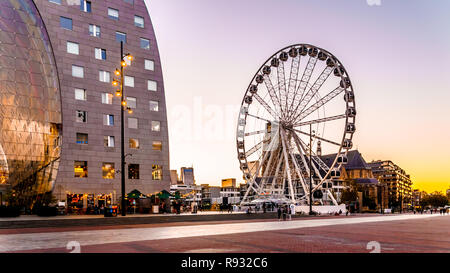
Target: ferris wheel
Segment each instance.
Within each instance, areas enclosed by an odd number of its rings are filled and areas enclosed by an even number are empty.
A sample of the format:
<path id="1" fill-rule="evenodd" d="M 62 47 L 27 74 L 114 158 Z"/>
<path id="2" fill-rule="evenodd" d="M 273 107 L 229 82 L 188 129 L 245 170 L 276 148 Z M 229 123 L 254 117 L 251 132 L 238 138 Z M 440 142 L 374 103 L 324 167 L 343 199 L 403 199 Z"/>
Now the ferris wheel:
<path id="1" fill-rule="evenodd" d="M 309 44 L 296 44 L 282 49 L 268 58 L 255 74 L 246 91 L 240 109 L 237 128 L 237 146 L 238 158 L 244 179 L 248 186 L 242 202 L 243 204 L 260 199 L 284 201 L 290 203 L 303 204 L 318 202 L 322 204 L 337 204 L 333 180 L 340 177 L 342 165 L 347 163 L 347 151 L 353 147 L 352 138 L 355 131 L 355 119 L 356 113 L 354 91 L 348 74 L 341 62 L 328 51 Z M 310 200 L 310 193 L 315 195 Z"/>

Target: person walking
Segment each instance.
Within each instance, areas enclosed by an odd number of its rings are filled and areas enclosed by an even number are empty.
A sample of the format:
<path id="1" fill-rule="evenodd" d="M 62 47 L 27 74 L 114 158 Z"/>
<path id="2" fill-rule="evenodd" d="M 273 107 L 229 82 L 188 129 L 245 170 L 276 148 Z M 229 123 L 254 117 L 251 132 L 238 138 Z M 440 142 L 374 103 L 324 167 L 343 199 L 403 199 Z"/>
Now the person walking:
<path id="1" fill-rule="evenodd" d="M 286 221 L 287 214 L 286 216 L 287 212 L 286 206 L 284 206 L 283 209 L 283 221 Z"/>
<path id="2" fill-rule="evenodd" d="M 281 221 L 281 217 L 282 211 L 279 205 L 277 211 L 278 216 L 278 220 Z"/>

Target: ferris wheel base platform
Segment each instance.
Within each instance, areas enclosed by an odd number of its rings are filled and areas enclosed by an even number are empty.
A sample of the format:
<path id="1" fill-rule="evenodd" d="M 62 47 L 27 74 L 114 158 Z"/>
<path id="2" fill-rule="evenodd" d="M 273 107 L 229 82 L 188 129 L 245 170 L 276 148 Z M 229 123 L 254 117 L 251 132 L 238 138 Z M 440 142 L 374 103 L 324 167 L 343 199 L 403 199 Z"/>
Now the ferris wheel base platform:
<path id="1" fill-rule="evenodd" d="M 346 213 L 347 209 L 345 204 L 340 204 L 342 205 L 332 206 L 312 206 L 312 210 L 317 213 L 324 214 L 335 213 L 339 213 L 340 210 L 342 214 L 343 213 Z M 309 212 L 309 206 L 307 205 L 300 205 L 302 206 L 297 205 L 296 207 L 295 205 L 295 212 L 297 213 L 301 213 L 308 214 Z"/>

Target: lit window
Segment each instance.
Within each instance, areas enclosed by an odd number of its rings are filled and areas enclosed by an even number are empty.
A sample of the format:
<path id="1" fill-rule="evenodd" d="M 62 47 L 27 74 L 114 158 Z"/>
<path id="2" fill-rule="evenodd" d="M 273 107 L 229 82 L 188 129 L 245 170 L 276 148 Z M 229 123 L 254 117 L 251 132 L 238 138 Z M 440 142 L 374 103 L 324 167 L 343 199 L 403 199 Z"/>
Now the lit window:
<path id="1" fill-rule="evenodd" d="M 138 129 L 138 119 L 136 118 L 128 118 L 128 128 L 134 129 Z"/>
<path id="2" fill-rule="evenodd" d="M 160 121 L 152 121 L 151 124 L 151 130 L 154 131 L 159 132 L 160 130 Z"/>
<path id="3" fill-rule="evenodd" d="M 111 19 L 118 20 L 119 18 L 119 11 L 115 9 L 111 8 L 108 8 L 108 17 Z"/>
<path id="4" fill-rule="evenodd" d="M 86 12 L 90 13 L 91 11 L 91 1 L 83 0 L 81 0 L 80 6 L 80 10 Z"/>
<path id="5" fill-rule="evenodd" d="M 132 87 L 134 87 L 134 77 L 129 76 L 125 76 L 124 78 L 124 82 L 125 86 Z"/>
<path id="6" fill-rule="evenodd" d="M 114 136 L 104 136 L 104 147 L 115 147 L 115 140 Z"/>
<path id="7" fill-rule="evenodd" d="M 115 164 L 113 163 L 103 163 L 102 166 L 102 175 L 103 179 L 114 179 L 115 177 Z"/>
<path id="8" fill-rule="evenodd" d="M 99 71 L 99 81 L 104 82 L 105 82 L 109 83 L 110 81 L 110 73 L 105 71 Z"/>
<path id="9" fill-rule="evenodd" d="M 130 138 L 129 141 L 129 148 L 138 149 L 139 149 L 139 140 L 137 139 Z"/>
<path id="10" fill-rule="evenodd" d="M 131 179 L 139 179 L 139 164 L 129 164 L 128 167 L 128 178 Z"/>
<path id="11" fill-rule="evenodd" d="M 127 106 L 134 109 L 135 107 L 136 109 L 137 103 L 137 102 L 136 98 L 132 97 L 127 97 Z"/>
<path id="12" fill-rule="evenodd" d="M 77 177 L 88 177 L 88 174 L 87 161 L 74 161 L 74 176 Z"/>
<path id="13" fill-rule="evenodd" d="M 67 52 L 72 54 L 79 55 L 79 45 L 78 43 L 70 42 L 68 40 L 67 45 Z"/>
<path id="14" fill-rule="evenodd" d="M 150 60 L 147 60 L 146 58 L 145 63 L 145 69 L 148 70 L 154 71 L 154 61 Z"/>
<path id="15" fill-rule="evenodd" d="M 102 60 L 106 60 L 106 50 L 104 49 L 99 48 L 95 48 L 95 58 L 98 59 Z"/>
<path id="16" fill-rule="evenodd" d="M 155 111 L 155 112 L 159 111 L 159 102 L 157 101 L 150 101 L 150 111 Z"/>
<path id="17" fill-rule="evenodd" d="M 95 25 L 91 24 L 89 26 L 89 32 L 90 36 L 99 37 L 101 36 L 101 30 L 100 26 Z"/>
<path id="18" fill-rule="evenodd" d="M 155 150 L 161 151 L 162 149 L 162 142 L 160 141 L 153 141 L 152 144 L 152 149 Z"/>
<path id="19" fill-rule="evenodd" d="M 113 126 L 114 124 L 114 115 L 112 115 L 106 114 L 108 115 L 103 115 L 103 124 L 109 126 Z"/>
<path id="20" fill-rule="evenodd" d="M 134 22 L 135 26 L 142 28 L 144 28 L 144 18 L 136 15 L 134 17 Z"/>
<path id="21" fill-rule="evenodd" d="M 141 48 L 146 49 L 150 49 L 150 41 L 147 39 L 141 38 L 140 40 L 140 44 Z"/>
<path id="22" fill-rule="evenodd" d="M 76 133 L 76 143 L 79 144 L 88 144 L 88 134 L 80 133 Z"/>
<path id="23" fill-rule="evenodd" d="M 126 33 L 118 32 L 116 32 L 116 40 L 117 42 L 121 42 L 126 43 Z"/>
<path id="24" fill-rule="evenodd" d="M 148 80 L 148 90 L 153 91 L 157 91 L 157 83 L 156 81 Z"/>
<path id="25" fill-rule="evenodd" d="M 152 165 L 152 180 L 162 180 L 162 166 L 160 165 Z"/>
<path id="26" fill-rule="evenodd" d="M 108 93 L 102 93 L 102 103 L 105 104 L 112 104 L 113 96 L 112 94 Z"/>
<path id="27" fill-rule="evenodd" d="M 81 100 L 86 101 L 87 98 L 86 91 L 85 89 L 81 89 L 75 88 L 75 99 L 77 100 Z"/>
<path id="28" fill-rule="evenodd" d="M 84 67 L 73 65 L 72 66 L 72 76 L 75 77 L 80 78 L 84 78 Z"/>
<path id="29" fill-rule="evenodd" d="M 87 112 L 85 111 L 77 110 L 76 113 L 76 122 L 85 123 L 87 122 Z"/>
<path id="30" fill-rule="evenodd" d="M 64 17 L 61 16 L 60 19 L 60 26 L 65 29 L 72 30 L 72 19 Z"/>

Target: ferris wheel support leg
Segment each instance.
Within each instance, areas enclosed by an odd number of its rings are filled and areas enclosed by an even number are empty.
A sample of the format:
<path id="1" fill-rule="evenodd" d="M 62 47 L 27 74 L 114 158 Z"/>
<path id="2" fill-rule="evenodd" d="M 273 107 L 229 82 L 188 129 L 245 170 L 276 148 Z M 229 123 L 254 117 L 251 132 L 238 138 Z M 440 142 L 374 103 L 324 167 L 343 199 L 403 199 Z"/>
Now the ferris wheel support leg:
<path id="1" fill-rule="evenodd" d="M 333 204 L 337 206 L 338 204 L 336 200 L 332 194 L 328 189 L 327 192 L 328 195 L 331 199 L 333 203 Z"/>
<path id="2" fill-rule="evenodd" d="M 292 182 L 291 173 L 289 165 L 289 162 L 287 152 L 286 136 L 284 130 L 282 129 L 280 130 L 281 134 L 281 138 L 283 147 L 283 151 L 285 159 L 287 172 L 289 187 L 290 196 L 293 202 L 295 203 L 295 195 Z"/>

